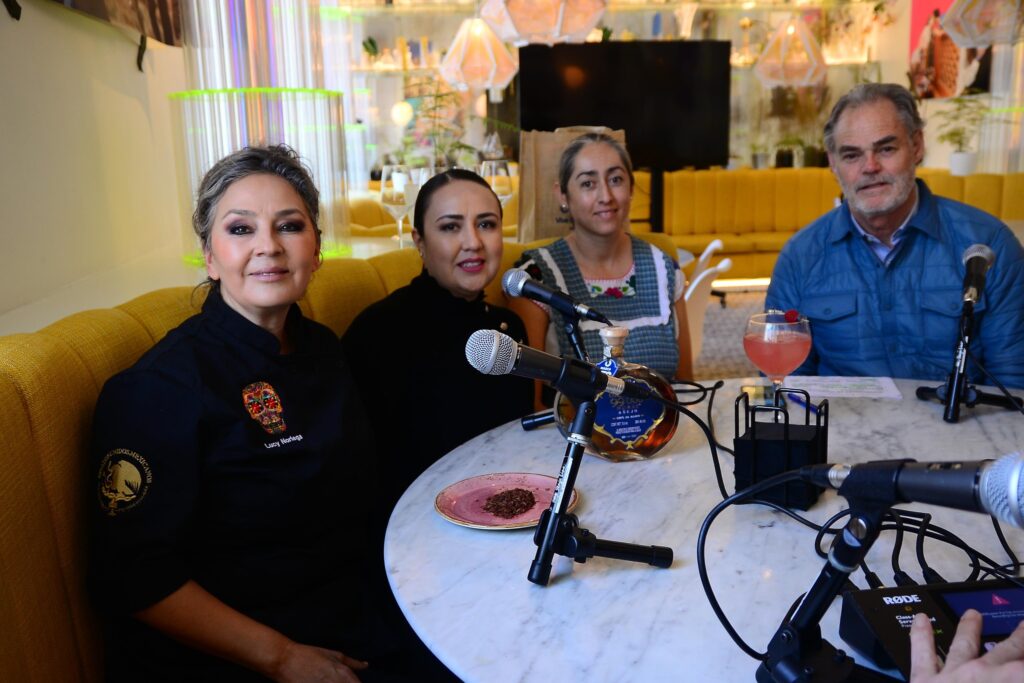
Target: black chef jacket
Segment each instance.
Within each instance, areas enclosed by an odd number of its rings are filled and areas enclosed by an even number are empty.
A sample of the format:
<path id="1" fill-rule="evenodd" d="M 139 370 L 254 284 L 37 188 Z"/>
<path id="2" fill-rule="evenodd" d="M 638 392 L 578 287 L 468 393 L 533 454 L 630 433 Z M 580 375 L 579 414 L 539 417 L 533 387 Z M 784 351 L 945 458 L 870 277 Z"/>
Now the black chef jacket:
<path id="1" fill-rule="evenodd" d="M 236 666 L 182 646 L 127 615 L 160 601 L 191 579 L 232 607 L 302 643 L 334 648 L 356 657 L 373 657 L 374 645 L 361 592 L 367 559 L 365 544 L 367 465 L 372 458 L 365 421 L 336 337 L 328 328 L 304 318 L 294 305 L 285 323 L 295 352 L 281 356 L 277 338 L 229 308 L 216 290 L 210 292 L 201 312 L 171 332 L 132 367 L 107 381 L 99 399 L 94 421 L 93 535 L 91 553 L 91 583 L 98 605 L 111 617 L 107 663 L 110 680 L 155 681 L 262 680 Z"/>

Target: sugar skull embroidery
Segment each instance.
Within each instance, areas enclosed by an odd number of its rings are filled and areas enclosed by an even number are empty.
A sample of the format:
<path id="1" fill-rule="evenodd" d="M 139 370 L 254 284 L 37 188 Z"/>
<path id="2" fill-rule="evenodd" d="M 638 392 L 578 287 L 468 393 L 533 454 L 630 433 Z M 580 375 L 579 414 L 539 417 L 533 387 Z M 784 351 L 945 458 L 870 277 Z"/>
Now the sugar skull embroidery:
<path id="1" fill-rule="evenodd" d="M 266 382 L 255 382 L 245 387 L 242 391 L 243 402 L 247 411 L 252 418 L 261 424 L 268 434 L 279 434 L 286 431 L 286 425 L 283 419 L 283 409 L 279 396 L 272 386 Z"/>
<path id="2" fill-rule="evenodd" d="M 101 463 L 98 476 L 98 490 L 100 506 L 112 516 L 135 507 L 143 500 L 152 482 L 152 473 L 148 464 L 138 453 L 125 449 L 114 449 L 106 454 Z"/>

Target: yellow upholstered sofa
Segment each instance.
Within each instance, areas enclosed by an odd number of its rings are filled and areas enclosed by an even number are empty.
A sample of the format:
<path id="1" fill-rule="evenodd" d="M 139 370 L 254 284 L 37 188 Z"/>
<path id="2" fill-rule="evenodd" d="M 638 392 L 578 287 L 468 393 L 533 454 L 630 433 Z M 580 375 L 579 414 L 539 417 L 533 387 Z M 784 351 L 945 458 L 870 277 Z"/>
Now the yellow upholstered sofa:
<path id="1" fill-rule="evenodd" d="M 107 378 L 131 365 L 152 345 L 197 310 L 203 296 L 188 286 L 154 291 L 112 308 L 79 312 L 33 333 L 0 336 L 0 406 L 3 414 L 0 445 L 0 682 L 94 682 L 102 680 L 101 642 L 97 620 L 85 591 L 87 507 L 96 504 L 95 473 L 88 470 L 88 451 L 94 403 Z M 409 282 L 423 267 L 416 251 L 407 247 L 366 260 L 344 259 L 327 261 L 316 275 L 301 305 L 306 314 L 341 334 L 363 308 Z M 525 245 L 507 244 L 501 272 L 519 258 Z M 504 303 L 498 279 L 487 289 L 488 300 Z M 649 238 L 664 249 L 674 250 L 672 243 L 660 235 Z M 102 599 L 117 602 L 117 594 Z"/>
<path id="2" fill-rule="evenodd" d="M 798 169 L 673 171 L 664 174 L 664 228 L 677 246 L 698 255 L 715 239 L 722 239 L 723 247 L 716 259 L 728 257 L 734 262 L 728 277 L 769 277 L 782 245 L 792 234 L 834 207 L 840 196 L 840 189 L 829 169 L 825 168 Z M 1024 220 L 1024 174 L 978 174 L 958 178 L 943 170 L 921 168 L 918 172 L 936 194 L 968 203 L 1006 220 Z"/>

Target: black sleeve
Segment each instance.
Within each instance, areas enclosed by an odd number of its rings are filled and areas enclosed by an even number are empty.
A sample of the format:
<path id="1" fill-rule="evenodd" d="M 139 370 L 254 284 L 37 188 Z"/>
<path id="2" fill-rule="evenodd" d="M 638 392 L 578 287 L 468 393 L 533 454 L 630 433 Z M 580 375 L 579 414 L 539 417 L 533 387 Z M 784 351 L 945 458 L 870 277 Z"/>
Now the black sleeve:
<path id="1" fill-rule="evenodd" d="M 156 603 L 182 586 L 190 578 L 185 549 L 187 534 L 197 503 L 199 478 L 198 413 L 202 393 L 155 371 L 129 371 L 111 379 L 101 393 L 94 418 L 92 504 L 93 531 L 90 558 L 90 582 L 102 609 L 129 614 Z"/>

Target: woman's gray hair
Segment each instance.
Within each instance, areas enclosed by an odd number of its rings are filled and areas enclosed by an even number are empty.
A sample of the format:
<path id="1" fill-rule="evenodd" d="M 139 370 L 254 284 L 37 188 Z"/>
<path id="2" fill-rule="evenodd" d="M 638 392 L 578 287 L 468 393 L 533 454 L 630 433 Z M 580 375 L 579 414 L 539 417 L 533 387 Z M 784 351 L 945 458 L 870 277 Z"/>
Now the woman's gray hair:
<path id="1" fill-rule="evenodd" d="M 888 83 L 863 83 L 856 86 L 838 100 L 832 110 L 824 129 L 824 142 L 827 151 L 833 155 L 836 151 L 834 130 L 844 110 L 881 100 L 887 100 L 893 104 L 910 138 L 924 129 L 924 123 L 919 114 L 916 101 L 910 91 L 901 85 Z"/>
<path id="2" fill-rule="evenodd" d="M 309 170 L 304 166 L 296 152 L 286 145 L 246 147 L 221 159 L 206 173 L 198 189 L 196 207 L 192 217 L 193 229 L 200 241 L 204 252 L 208 252 L 211 245 L 211 236 L 218 203 L 231 185 L 242 178 L 257 174 L 268 174 L 277 176 L 287 181 L 301 198 L 315 230 L 319 249 L 321 233 L 318 225 L 319 211 L 319 192 L 312 179 Z"/>
<path id="3" fill-rule="evenodd" d="M 569 183 L 573 172 L 576 158 L 584 146 L 594 143 L 601 143 L 609 145 L 615 150 L 628 174 L 631 190 L 634 184 L 634 177 L 632 161 L 624 146 L 617 140 L 608 134 L 595 132 L 581 135 L 571 141 L 561 155 L 558 172 L 558 182 L 562 193 L 567 195 Z"/>

